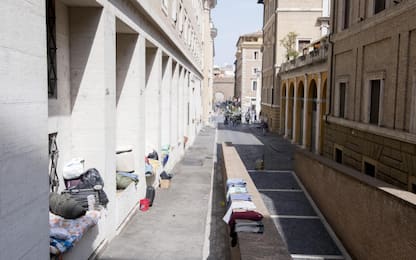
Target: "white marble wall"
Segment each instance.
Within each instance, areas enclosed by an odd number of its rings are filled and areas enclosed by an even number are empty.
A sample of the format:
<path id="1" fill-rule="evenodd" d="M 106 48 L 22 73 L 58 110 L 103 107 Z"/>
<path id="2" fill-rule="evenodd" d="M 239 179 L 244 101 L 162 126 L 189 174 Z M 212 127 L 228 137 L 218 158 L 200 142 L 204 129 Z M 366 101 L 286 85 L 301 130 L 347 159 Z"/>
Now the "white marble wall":
<path id="1" fill-rule="evenodd" d="M 0 259 L 49 259 L 48 245 L 49 241 L 48 236 L 48 177 L 47 88 L 45 5 L 43 1 L 17 1 L 7 0 L 1 2 L 0 15 L 0 112 L 0 231 Z"/>

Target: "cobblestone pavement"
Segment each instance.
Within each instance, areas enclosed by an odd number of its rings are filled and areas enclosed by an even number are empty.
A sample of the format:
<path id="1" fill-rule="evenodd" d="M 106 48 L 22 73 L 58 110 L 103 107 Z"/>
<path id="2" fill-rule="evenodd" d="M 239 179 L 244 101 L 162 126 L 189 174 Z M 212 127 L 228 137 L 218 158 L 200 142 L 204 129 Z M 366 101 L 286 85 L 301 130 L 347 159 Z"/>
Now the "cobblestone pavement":
<path id="1" fill-rule="evenodd" d="M 263 134 L 259 125 L 241 125 L 236 127 L 219 124 L 218 143 L 225 142 L 232 142 L 249 172 L 273 218 L 278 229 L 286 243 L 293 259 L 300 260 L 324 259 L 328 260 L 343 259 L 349 259 L 343 248 L 323 219 L 296 176 L 293 171 L 293 154 L 296 147 L 278 135 L 269 133 Z M 259 159 L 264 159 L 265 171 L 255 171 L 255 161 Z"/>

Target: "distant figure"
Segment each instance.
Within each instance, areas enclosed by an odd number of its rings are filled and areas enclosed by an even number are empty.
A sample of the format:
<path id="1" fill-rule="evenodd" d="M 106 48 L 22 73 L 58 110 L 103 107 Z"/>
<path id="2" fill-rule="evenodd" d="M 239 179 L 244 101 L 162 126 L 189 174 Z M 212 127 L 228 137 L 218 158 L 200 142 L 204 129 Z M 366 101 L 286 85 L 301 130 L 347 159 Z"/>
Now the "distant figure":
<path id="1" fill-rule="evenodd" d="M 262 120 L 261 125 L 263 135 L 265 135 L 268 129 L 268 125 L 267 122 Z"/>
<path id="2" fill-rule="evenodd" d="M 246 112 L 245 116 L 245 120 L 248 125 L 250 122 L 250 115 L 249 111 L 247 112 Z"/>

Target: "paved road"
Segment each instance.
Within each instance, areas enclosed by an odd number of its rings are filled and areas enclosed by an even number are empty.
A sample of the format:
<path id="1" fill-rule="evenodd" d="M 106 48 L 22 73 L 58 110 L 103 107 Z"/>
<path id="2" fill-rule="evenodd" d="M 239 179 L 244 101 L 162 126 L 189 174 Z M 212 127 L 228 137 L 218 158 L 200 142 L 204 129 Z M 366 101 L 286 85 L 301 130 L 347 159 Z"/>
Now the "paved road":
<path id="1" fill-rule="evenodd" d="M 219 123 L 218 139 L 218 143 L 225 142 L 232 142 L 236 147 L 238 152 L 262 196 L 264 201 L 270 212 L 280 233 L 284 239 L 293 258 L 297 260 L 309 260 L 324 259 L 328 260 L 343 259 L 348 259 L 341 252 L 342 245 L 337 246 L 336 240 L 331 234 L 330 228 L 324 225 L 324 221 L 320 217 L 314 206 L 313 202 L 309 199 L 307 194 L 293 172 L 293 158 L 294 146 L 282 138 L 268 133 L 264 136 L 261 130 L 255 125 L 244 125 L 237 127 L 225 126 Z M 255 171 L 255 161 L 260 158 L 264 158 L 266 171 Z"/>

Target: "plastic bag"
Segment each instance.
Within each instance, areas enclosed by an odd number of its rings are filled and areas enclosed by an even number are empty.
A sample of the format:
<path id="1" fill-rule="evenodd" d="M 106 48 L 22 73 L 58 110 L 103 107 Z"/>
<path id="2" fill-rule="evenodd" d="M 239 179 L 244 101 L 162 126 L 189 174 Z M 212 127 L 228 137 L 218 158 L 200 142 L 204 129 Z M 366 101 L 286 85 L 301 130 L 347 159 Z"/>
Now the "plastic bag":
<path id="1" fill-rule="evenodd" d="M 82 158 L 73 158 L 71 161 L 64 165 L 63 170 L 63 178 L 67 180 L 75 179 L 80 177 L 84 172 L 84 159 Z"/>

